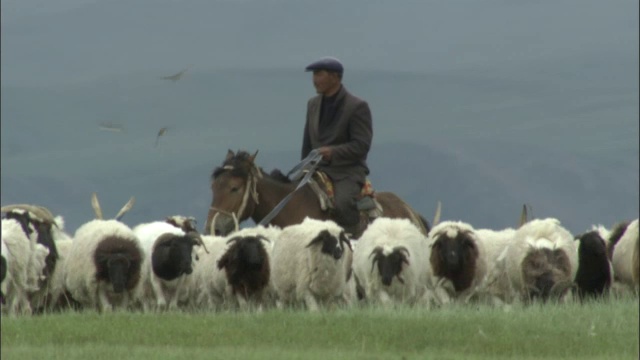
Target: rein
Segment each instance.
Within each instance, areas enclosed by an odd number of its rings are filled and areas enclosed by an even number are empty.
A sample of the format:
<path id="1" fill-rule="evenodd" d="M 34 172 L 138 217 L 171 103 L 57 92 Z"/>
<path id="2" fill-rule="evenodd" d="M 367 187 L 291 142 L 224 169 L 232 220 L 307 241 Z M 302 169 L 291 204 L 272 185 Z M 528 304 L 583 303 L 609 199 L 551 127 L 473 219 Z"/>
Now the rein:
<path id="1" fill-rule="evenodd" d="M 322 156 L 315 148 L 298 164 L 287 174 L 287 178 L 294 173 L 293 179 L 298 178 L 304 170 L 308 170 L 308 171 L 299 183 L 296 188 L 278 203 L 257 225 L 260 226 L 260 225 L 264 226 L 270 222 L 286 205 L 290 200 L 297 190 L 301 188 L 309 182 L 321 160 Z M 310 164 L 311 166 L 307 169 Z"/>

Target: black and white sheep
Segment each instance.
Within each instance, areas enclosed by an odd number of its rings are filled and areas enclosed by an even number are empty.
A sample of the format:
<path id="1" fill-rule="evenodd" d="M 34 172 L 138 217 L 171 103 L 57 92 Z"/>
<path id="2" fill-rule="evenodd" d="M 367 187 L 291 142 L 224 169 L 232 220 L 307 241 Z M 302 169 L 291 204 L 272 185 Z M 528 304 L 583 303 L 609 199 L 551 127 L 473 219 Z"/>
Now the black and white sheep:
<path id="1" fill-rule="evenodd" d="M 428 261 L 429 257 L 429 246 L 428 239 L 412 222 L 407 219 L 378 218 L 368 226 L 357 242 L 358 246 L 354 250 L 353 268 L 354 274 L 363 289 L 365 299 L 370 303 L 379 303 L 387 305 L 394 303 L 428 304 L 429 300 L 427 284 L 430 283 L 431 271 Z"/>
<path id="2" fill-rule="evenodd" d="M 126 309 L 132 303 L 136 301 L 137 288 L 140 284 L 143 251 L 137 238 L 131 229 L 118 219 L 132 207 L 133 198 L 123 207 L 114 220 L 104 220 L 95 193 L 92 202 L 97 219 L 84 224 L 77 229 L 65 266 L 65 284 L 72 297 L 85 308 L 93 308 L 103 312 L 110 311 L 116 308 Z"/>
<path id="3" fill-rule="evenodd" d="M 277 240 L 281 231 L 279 228 L 258 226 L 253 228 L 246 228 L 238 231 L 227 237 L 226 241 L 228 246 L 217 262 L 218 269 L 225 272 L 227 282 L 226 293 L 226 302 L 230 303 L 234 298 L 236 303 L 241 309 L 246 309 L 252 304 L 260 309 L 264 306 L 274 306 L 276 295 L 272 285 L 271 277 L 272 261 L 271 261 L 273 245 Z"/>
<path id="4" fill-rule="evenodd" d="M 512 244 L 508 247 L 506 255 L 506 269 L 515 298 L 522 300 L 526 302 L 536 299 L 544 301 L 551 299 L 562 299 L 567 294 L 573 283 L 578 269 L 578 254 L 577 245 L 572 234 L 561 225 L 559 220 L 552 218 L 534 219 L 521 226 L 515 233 Z"/>
<path id="5" fill-rule="evenodd" d="M 487 270 L 486 252 L 483 243 L 471 225 L 460 221 L 445 221 L 434 226 L 429 233 L 431 244 L 431 249 L 429 261 L 436 284 L 433 286 L 447 288 L 450 296 L 455 299 L 465 301 L 475 294 L 485 277 Z M 443 302 L 447 300 L 439 299 Z"/>
<path id="6" fill-rule="evenodd" d="M 352 251 L 350 242 L 342 228 L 332 221 L 324 221 L 306 218 L 302 223 L 285 227 L 274 245 L 273 252 L 273 267 L 272 271 L 273 283 L 278 295 L 279 306 L 285 306 L 303 303 L 311 311 L 319 310 L 320 306 L 343 303 L 349 300 L 347 283 L 351 275 Z"/>
<path id="7" fill-rule="evenodd" d="M 637 292 L 640 288 L 640 265 L 639 260 L 640 244 L 638 226 L 638 219 L 628 223 L 622 223 L 615 227 L 611 232 L 608 245 L 609 249 L 609 253 L 614 271 L 614 280 L 634 289 Z"/>
<path id="8" fill-rule="evenodd" d="M 21 314 L 31 314 L 33 310 L 29 299 L 31 295 L 39 290 L 44 278 L 44 269 L 46 265 L 46 258 L 50 251 L 44 245 L 36 243 L 35 236 L 28 236 L 23 229 L 22 224 L 14 219 L 2 219 L 2 255 L 6 263 L 7 273 L 2 283 L 2 290 L 5 302 L 2 307 L 2 312 L 14 315 Z"/>
<path id="9" fill-rule="evenodd" d="M 144 258 L 142 266 L 142 279 L 138 297 L 145 311 L 154 308 L 159 311 L 166 308 L 173 309 L 177 308 L 179 299 L 184 288 L 185 278 L 193 273 L 193 264 L 197 259 L 195 246 L 203 244 L 199 234 L 195 232 L 186 233 L 171 223 L 159 221 L 137 225 L 133 231 L 139 240 L 144 251 Z"/>

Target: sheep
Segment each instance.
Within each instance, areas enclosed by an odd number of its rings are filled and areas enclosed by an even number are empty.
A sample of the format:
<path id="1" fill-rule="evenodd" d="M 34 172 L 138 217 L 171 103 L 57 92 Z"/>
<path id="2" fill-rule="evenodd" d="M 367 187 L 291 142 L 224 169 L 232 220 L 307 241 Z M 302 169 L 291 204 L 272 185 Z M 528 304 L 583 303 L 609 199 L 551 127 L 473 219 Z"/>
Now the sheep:
<path id="1" fill-rule="evenodd" d="M 109 312 L 116 308 L 127 308 L 130 302 L 135 302 L 141 275 L 141 267 L 143 251 L 136 236 L 130 228 L 118 220 L 133 206 L 133 197 L 120 211 L 114 220 L 103 220 L 102 212 L 98 203 L 96 194 L 93 193 L 92 203 L 97 219 L 85 223 L 77 229 L 65 266 L 65 285 L 73 298 L 86 308 L 93 308 L 102 312 Z"/>
<path id="2" fill-rule="evenodd" d="M 621 223 L 612 230 L 609 240 L 609 252 L 614 271 L 614 277 L 616 281 L 632 288 L 637 292 L 640 288 L 639 280 L 640 276 L 640 272 L 639 255 L 640 247 L 638 227 L 638 218 L 629 223 Z"/>
<path id="3" fill-rule="evenodd" d="M 273 244 L 277 239 L 281 231 L 278 227 L 267 227 L 260 226 L 253 228 L 246 228 L 236 232 L 229 236 L 226 241 L 228 246 L 223 254 L 217 261 L 218 270 L 224 271 L 227 281 L 225 301 L 230 302 L 235 300 L 235 304 L 244 309 L 248 308 L 250 304 L 258 305 L 258 309 L 262 309 L 263 305 L 269 306 L 274 305 L 276 296 L 271 281 L 271 270 L 272 266 L 271 257 Z"/>
<path id="4" fill-rule="evenodd" d="M 2 241 L 2 249 L 0 255 L 0 304 L 5 304 L 5 291 L 4 282 L 7 277 L 7 265 L 5 257 L 6 256 L 2 255 L 7 253 L 6 247 Z"/>
<path id="5" fill-rule="evenodd" d="M 377 302 L 387 305 L 397 302 L 419 303 L 428 304 L 427 287 L 431 273 L 427 260 L 429 256 L 429 245 L 427 237 L 408 219 L 378 218 L 368 227 L 358 240 L 358 247 L 354 249 L 353 260 L 353 272 L 364 291 L 364 296 L 368 302 Z"/>
<path id="6" fill-rule="evenodd" d="M 202 240 L 197 232 L 186 233 L 180 228 L 165 221 L 157 221 L 138 225 L 133 230 L 144 251 L 144 260 L 142 266 L 142 278 L 139 290 L 138 297 L 142 303 L 142 307 L 146 312 L 152 306 L 158 309 L 168 308 L 173 309 L 177 308 L 179 296 L 184 287 L 185 277 L 191 274 L 193 270 L 193 264 L 196 259 L 196 245 L 202 245 Z"/>
<path id="7" fill-rule="evenodd" d="M 55 269 L 58 257 L 58 253 L 55 244 L 55 240 L 54 236 L 60 233 L 55 219 L 50 211 L 44 207 L 40 206 L 24 204 L 5 205 L 0 210 L 6 214 L 5 219 L 14 219 L 19 222 L 26 235 L 33 240 L 38 244 L 41 244 L 48 249 L 48 254 L 46 258 L 46 265 L 43 271 L 43 276 L 38 285 L 39 290 L 34 294 L 36 303 L 45 295 L 48 281 Z"/>
<path id="8" fill-rule="evenodd" d="M 578 251 L 572 234 L 560 225 L 560 221 L 554 218 L 535 219 L 525 224 L 516 231 L 512 244 L 507 248 L 506 259 L 506 270 L 515 297 L 526 302 L 538 299 L 545 301 L 551 298 L 562 299 L 573 282 L 575 278 L 578 266 Z"/>
<path id="9" fill-rule="evenodd" d="M 273 248 L 273 266 L 272 273 L 273 283 L 278 295 L 278 307 L 300 303 L 304 303 L 309 310 L 315 311 L 319 310 L 321 305 L 328 305 L 347 302 L 348 296 L 347 283 L 351 274 L 352 256 L 351 244 L 343 229 L 334 222 L 306 218 L 302 223 L 288 226 L 283 229 Z"/>
<path id="10" fill-rule="evenodd" d="M 471 225 L 460 221 L 446 221 L 434 226 L 429 233 L 431 248 L 429 260 L 432 273 L 436 280 L 437 284 L 447 287 L 451 297 L 465 302 L 473 296 L 487 273 L 486 251 L 483 243 Z"/>
<path id="11" fill-rule="evenodd" d="M 610 288 L 613 281 L 613 267 L 607 255 L 607 251 L 606 242 L 601 235 L 607 233 L 597 230 L 592 230 L 585 233 L 577 235 L 575 239 L 578 243 L 578 267 L 574 281 L 575 285 L 574 292 L 580 300 L 599 297 L 607 293 Z"/>
<path id="12" fill-rule="evenodd" d="M 227 286 L 227 280 L 224 271 L 220 270 L 217 265 L 218 260 L 225 252 L 229 245 L 224 237 L 209 235 L 203 235 L 202 240 L 208 250 L 208 254 L 203 247 L 197 249 L 196 255 L 200 258 L 194 267 L 193 272 L 186 281 L 182 299 L 179 299 L 181 305 L 187 307 L 209 310 L 220 310 L 224 305 Z"/>
<path id="13" fill-rule="evenodd" d="M 23 225 L 15 219 L 2 219 L 2 254 L 6 263 L 7 273 L 1 287 L 5 298 L 6 307 L 2 311 L 13 315 L 22 314 L 30 315 L 33 311 L 29 298 L 30 295 L 39 290 L 39 286 L 43 279 L 43 273 L 49 251 L 45 246 L 36 243 L 35 238 L 30 238 L 23 229 Z M 28 228 L 32 230 L 31 224 L 27 224 Z"/>

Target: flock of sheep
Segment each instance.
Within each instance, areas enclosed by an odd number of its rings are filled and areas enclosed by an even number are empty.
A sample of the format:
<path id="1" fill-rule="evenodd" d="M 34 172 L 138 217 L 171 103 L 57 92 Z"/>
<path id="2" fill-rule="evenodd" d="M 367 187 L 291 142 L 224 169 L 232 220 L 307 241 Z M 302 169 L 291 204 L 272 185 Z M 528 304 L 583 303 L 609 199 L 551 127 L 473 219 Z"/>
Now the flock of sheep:
<path id="1" fill-rule="evenodd" d="M 446 221 L 434 224 L 426 236 L 407 219 L 377 218 L 358 239 L 349 239 L 343 229 L 333 222 L 310 219 L 284 228 L 258 227 L 240 229 L 225 237 L 200 235 L 195 228 L 193 218 L 177 216 L 129 227 L 119 220 L 132 207 L 132 200 L 112 219 L 104 219 L 95 193 L 92 202 L 97 218 L 79 227 L 72 237 L 65 232 L 62 217 L 56 217 L 44 207 L 23 204 L 2 206 L 2 312 L 11 315 L 25 315 L 69 309 L 92 309 L 102 312 L 125 310 L 150 312 L 178 309 L 191 310 L 258 309 L 302 306 L 311 311 L 339 306 L 411 304 L 415 306 L 438 307 L 451 303 L 485 302 L 496 305 L 536 301 L 574 301 L 607 296 L 618 291 L 638 293 L 640 272 L 639 261 L 638 219 L 621 223 L 608 230 L 601 225 L 574 237 L 556 218 L 534 219 L 514 228 L 500 230 L 478 229 L 461 221 Z"/>

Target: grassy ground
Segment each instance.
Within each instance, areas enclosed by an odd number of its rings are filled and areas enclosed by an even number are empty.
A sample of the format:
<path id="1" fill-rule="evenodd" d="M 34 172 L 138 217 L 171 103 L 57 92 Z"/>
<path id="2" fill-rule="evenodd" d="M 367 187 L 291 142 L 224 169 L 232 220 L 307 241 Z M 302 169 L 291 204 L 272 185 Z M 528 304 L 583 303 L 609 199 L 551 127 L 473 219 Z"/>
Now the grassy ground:
<path id="1" fill-rule="evenodd" d="M 499 309 L 485 307 L 453 306 L 439 310 L 362 308 L 317 313 L 272 310 L 261 313 L 182 313 L 146 314 L 124 312 L 104 315 L 93 313 L 64 313 L 25 318 L 2 318 L 1 328 L 2 340 L 1 353 L 2 359 L 168 359 L 466 359 L 638 359 L 638 298 L 586 304 L 548 305 Z"/>

